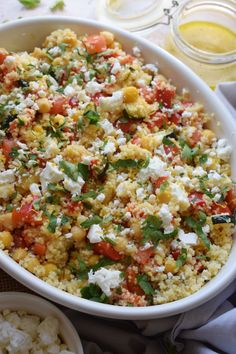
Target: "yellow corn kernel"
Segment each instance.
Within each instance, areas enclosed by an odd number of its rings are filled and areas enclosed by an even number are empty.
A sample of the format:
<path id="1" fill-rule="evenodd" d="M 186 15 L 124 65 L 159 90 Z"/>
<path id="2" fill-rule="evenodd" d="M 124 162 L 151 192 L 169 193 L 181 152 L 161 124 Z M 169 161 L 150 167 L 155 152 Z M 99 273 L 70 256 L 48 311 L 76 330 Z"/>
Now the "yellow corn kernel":
<path id="1" fill-rule="evenodd" d="M 56 115 L 56 116 L 51 119 L 51 120 L 53 124 L 54 125 L 59 127 L 60 126 L 64 123 L 65 119 L 64 116 L 63 116 L 59 114 Z"/>
<path id="2" fill-rule="evenodd" d="M 26 257 L 28 253 L 27 252 L 24 248 L 16 248 L 12 253 L 11 255 L 13 259 L 17 262 L 18 262 L 25 258 Z"/>
<path id="3" fill-rule="evenodd" d="M 37 103 L 39 108 L 39 112 L 42 113 L 48 113 L 50 110 L 52 106 L 52 103 L 46 98 L 41 98 L 37 100 Z"/>
<path id="4" fill-rule="evenodd" d="M 24 265 L 25 268 L 32 273 L 35 273 L 37 268 L 38 267 L 40 266 L 40 262 L 39 261 L 36 257 L 31 257 L 33 258 L 28 258 Z"/>
<path id="5" fill-rule="evenodd" d="M 167 203 L 169 202 L 171 198 L 171 194 L 169 192 L 165 191 L 164 192 L 160 192 L 158 195 L 158 198 L 161 203 Z"/>
<path id="6" fill-rule="evenodd" d="M 106 31 L 102 31 L 101 33 L 100 31 L 100 34 L 103 38 L 104 36 L 105 42 L 106 40 L 106 45 L 109 47 L 113 44 L 114 40 L 114 34 L 110 32 Z"/>
<path id="7" fill-rule="evenodd" d="M 0 232 L 0 241 L 4 246 L 4 248 L 6 248 L 10 247 L 13 241 L 13 237 L 11 233 L 8 231 L 2 231 L 4 232 Z"/>
<path id="8" fill-rule="evenodd" d="M 126 103 L 133 103 L 138 100 L 139 95 L 138 91 L 136 87 L 130 86 L 131 87 L 127 87 L 123 89 L 124 101 Z"/>
<path id="9" fill-rule="evenodd" d="M 45 271 L 44 275 L 47 276 L 50 274 L 48 273 L 55 272 L 57 271 L 57 266 L 55 264 L 51 263 L 48 263 L 44 265 L 44 271 Z"/>
<path id="10" fill-rule="evenodd" d="M 34 126 L 33 129 L 34 133 L 38 134 L 39 135 L 43 134 L 44 132 L 43 128 L 41 128 L 43 127 L 38 124 Z"/>
<path id="11" fill-rule="evenodd" d="M 93 255 L 89 257 L 88 261 L 88 265 L 91 266 L 95 265 L 99 260 L 100 257 L 97 255 Z"/>
<path id="12" fill-rule="evenodd" d="M 165 272 L 167 273 L 171 272 L 169 273 L 173 273 L 176 269 L 177 268 L 176 266 L 176 262 L 173 258 L 173 260 L 171 259 L 167 259 L 165 262 Z"/>

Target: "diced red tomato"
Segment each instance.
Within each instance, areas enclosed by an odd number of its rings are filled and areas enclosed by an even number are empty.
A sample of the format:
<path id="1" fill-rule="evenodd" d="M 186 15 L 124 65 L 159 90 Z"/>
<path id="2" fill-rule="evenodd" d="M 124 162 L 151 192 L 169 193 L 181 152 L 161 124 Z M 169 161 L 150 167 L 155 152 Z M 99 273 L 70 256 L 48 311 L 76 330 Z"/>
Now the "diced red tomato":
<path id="1" fill-rule="evenodd" d="M 137 274 L 132 268 L 128 267 L 125 273 L 126 273 L 126 285 L 128 290 L 132 293 L 136 293 L 138 295 L 144 295 L 144 291 L 141 288 L 137 282 Z"/>
<path id="2" fill-rule="evenodd" d="M 82 202 L 80 201 L 76 202 L 71 200 L 70 199 L 66 205 L 66 209 L 67 208 L 69 214 L 73 214 L 79 210 L 77 209 L 80 209 L 82 205 Z"/>
<path id="3" fill-rule="evenodd" d="M 236 208 L 236 197 L 235 193 L 233 189 L 231 189 L 231 190 L 227 192 L 226 199 L 226 201 L 232 213 L 234 213 Z"/>
<path id="4" fill-rule="evenodd" d="M 22 236 L 27 247 L 29 247 L 34 243 L 34 239 L 31 234 L 30 230 L 26 229 L 24 231 L 23 229 Z"/>
<path id="5" fill-rule="evenodd" d="M 224 203 L 217 203 L 213 202 L 211 206 L 211 210 L 212 214 L 216 215 L 221 214 L 231 214 L 231 210 L 230 209 L 227 205 L 227 204 L 223 202 Z"/>
<path id="6" fill-rule="evenodd" d="M 129 134 L 130 134 L 134 133 L 136 129 L 136 125 L 134 120 L 131 119 L 127 122 L 123 122 L 117 121 L 116 125 L 118 129 L 121 129 L 124 133 Z"/>
<path id="7" fill-rule="evenodd" d="M 169 122 L 175 124 L 175 125 L 179 125 L 181 122 L 181 118 L 180 114 L 176 113 L 173 114 L 168 118 Z"/>
<path id="8" fill-rule="evenodd" d="M 166 113 L 158 112 L 158 111 L 156 112 L 150 116 L 150 120 L 147 124 L 148 127 L 151 131 L 156 125 L 159 129 L 160 128 L 167 124 L 168 118 L 167 114 Z"/>
<path id="9" fill-rule="evenodd" d="M 168 176 L 160 176 L 162 177 L 158 177 L 157 180 L 156 180 L 153 182 L 156 188 L 160 188 L 160 187 L 163 183 L 164 182 L 168 179 Z"/>
<path id="10" fill-rule="evenodd" d="M 4 61 L 7 56 L 7 53 L 4 51 L 0 50 L 0 65 L 3 64 Z"/>
<path id="11" fill-rule="evenodd" d="M 88 53 L 90 54 L 94 54 L 102 52 L 106 50 L 107 48 L 106 42 L 104 37 L 99 35 L 91 35 L 86 38 L 84 42 Z"/>
<path id="12" fill-rule="evenodd" d="M 120 59 L 120 63 L 121 65 L 130 64 L 134 61 L 135 58 L 132 56 L 128 54 L 128 55 L 125 56 Z"/>
<path id="13" fill-rule="evenodd" d="M 50 112 L 52 114 L 62 114 L 62 116 L 65 112 L 65 107 L 64 107 L 67 102 L 67 99 L 65 97 L 61 96 L 60 96 L 56 98 L 55 99 L 52 103 L 52 106 Z"/>
<path id="14" fill-rule="evenodd" d="M 94 251 L 96 254 L 100 254 L 114 261 L 118 261 L 122 259 L 123 257 L 120 253 L 116 251 L 112 245 L 108 242 L 104 241 L 103 241 L 96 243 L 94 246 Z"/>
<path id="15" fill-rule="evenodd" d="M 175 156 L 177 153 L 178 155 L 179 150 L 178 146 L 175 145 L 173 146 L 164 145 L 164 150 L 166 154 L 167 155 L 172 154 L 170 155 Z M 171 160 L 171 157 L 170 158 Z"/>
<path id="16" fill-rule="evenodd" d="M 22 233 L 22 230 L 18 229 L 16 229 L 15 231 L 14 229 L 13 235 L 14 243 L 14 247 L 19 248 L 25 248 L 26 246 Z"/>
<path id="17" fill-rule="evenodd" d="M 202 135 L 201 131 L 196 129 L 188 140 L 190 146 L 193 147 L 200 141 Z"/>
<path id="18" fill-rule="evenodd" d="M 148 263 L 149 259 L 154 255 L 153 248 L 154 247 L 150 247 L 146 249 L 142 249 L 142 248 L 138 250 L 137 254 L 135 255 L 135 259 L 138 263 L 143 265 L 147 263 Z"/>
<path id="19" fill-rule="evenodd" d="M 152 104 L 155 100 L 156 98 L 154 90 L 150 87 L 143 87 L 140 89 L 140 93 L 143 98 L 144 98 L 147 103 Z"/>
<path id="20" fill-rule="evenodd" d="M 73 108 L 78 106 L 78 98 L 74 96 L 69 99 L 69 103 L 70 107 L 72 107 Z"/>
<path id="21" fill-rule="evenodd" d="M 175 260 L 177 260 L 180 254 L 180 250 L 173 250 L 171 253 L 171 254 Z"/>
<path id="22" fill-rule="evenodd" d="M 191 193 L 188 197 L 190 202 L 194 208 L 198 209 L 199 208 L 204 208 L 206 206 L 206 202 L 204 201 L 203 196 L 204 194 L 201 192 L 196 192 L 198 191 Z"/>
<path id="23" fill-rule="evenodd" d="M 36 226 L 37 225 L 41 225 L 42 223 L 42 219 L 38 218 L 39 213 L 33 209 L 33 205 L 32 203 L 28 203 L 23 205 L 22 205 L 20 209 L 19 210 L 15 209 L 13 209 L 12 214 L 12 221 L 15 228 L 23 226 L 25 224 Z"/>
<path id="24" fill-rule="evenodd" d="M 41 257 L 43 257 L 45 255 L 46 251 L 46 246 L 45 244 L 35 243 L 32 247 L 32 251 L 37 255 Z"/>
<path id="25" fill-rule="evenodd" d="M 13 148 L 18 146 L 17 145 L 16 142 L 12 139 L 4 138 L 2 145 L 3 154 L 5 157 L 7 161 L 11 159 L 11 155 L 10 157 L 9 155 L 12 151 Z"/>
<path id="26" fill-rule="evenodd" d="M 46 166 L 46 164 L 47 160 L 44 158 L 38 156 L 37 158 L 39 166 L 40 168 L 41 166 L 41 168 Z"/>
<path id="27" fill-rule="evenodd" d="M 165 107 L 170 108 L 172 105 L 173 98 L 175 97 L 175 88 L 171 86 L 166 86 L 160 87 L 162 86 L 158 85 L 155 88 L 155 92 L 156 100 L 159 102 L 163 103 L 163 104 Z"/>
<path id="28" fill-rule="evenodd" d="M 133 137 L 135 138 L 131 139 L 131 143 L 137 145 L 139 145 L 141 141 L 141 138 L 139 137 Z"/>

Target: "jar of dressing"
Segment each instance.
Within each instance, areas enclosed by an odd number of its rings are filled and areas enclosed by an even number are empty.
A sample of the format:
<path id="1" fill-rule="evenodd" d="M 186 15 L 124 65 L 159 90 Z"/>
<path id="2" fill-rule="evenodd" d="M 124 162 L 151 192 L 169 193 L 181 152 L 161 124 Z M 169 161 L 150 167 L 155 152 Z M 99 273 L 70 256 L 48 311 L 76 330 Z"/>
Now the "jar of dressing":
<path id="1" fill-rule="evenodd" d="M 186 0 L 181 3 L 174 16 L 172 21 L 170 34 L 166 37 L 165 49 L 185 63 L 213 88 L 220 82 L 236 81 L 236 0 Z"/>

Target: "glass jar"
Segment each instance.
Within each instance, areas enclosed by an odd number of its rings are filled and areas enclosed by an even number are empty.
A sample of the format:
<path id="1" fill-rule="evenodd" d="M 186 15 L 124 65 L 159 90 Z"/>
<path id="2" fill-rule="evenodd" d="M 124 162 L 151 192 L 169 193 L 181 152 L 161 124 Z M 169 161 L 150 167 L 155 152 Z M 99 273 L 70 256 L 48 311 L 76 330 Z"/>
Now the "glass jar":
<path id="1" fill-rule="evenodd" d="M 219 82 L 236 81 L 236 4 L 235 0 L 188 0 L 181 3 L 175 14 L 172 21 L 170 33 L 166 38 L 165 49 L 167 50 L 190 67 L 213 89 Z"/>

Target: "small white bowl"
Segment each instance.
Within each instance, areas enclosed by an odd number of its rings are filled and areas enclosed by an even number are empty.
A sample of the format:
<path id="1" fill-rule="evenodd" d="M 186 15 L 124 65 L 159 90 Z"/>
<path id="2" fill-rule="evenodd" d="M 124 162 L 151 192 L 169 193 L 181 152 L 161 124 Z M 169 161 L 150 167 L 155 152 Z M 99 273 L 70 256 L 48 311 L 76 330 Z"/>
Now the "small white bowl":
<path id="1" fill-rule="evenodd" d="M 43 319 L 46 316 L 52 316 L 58 318 L 59 322 L 60 335 L 64 343 L 68 346 L 69 350 L 77 354 L 83 354 L 83 348 L 78 334 L 74 327 L 67 317 L 55 306 L 49 302 L 37 296 L 26 293 L 16 292 L 2 292 L 0 295 L 0 311 L 7 309 L 14 311 L 24 311 L 29 314 L 36 315 Z"/>

